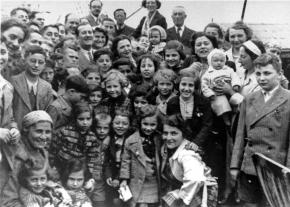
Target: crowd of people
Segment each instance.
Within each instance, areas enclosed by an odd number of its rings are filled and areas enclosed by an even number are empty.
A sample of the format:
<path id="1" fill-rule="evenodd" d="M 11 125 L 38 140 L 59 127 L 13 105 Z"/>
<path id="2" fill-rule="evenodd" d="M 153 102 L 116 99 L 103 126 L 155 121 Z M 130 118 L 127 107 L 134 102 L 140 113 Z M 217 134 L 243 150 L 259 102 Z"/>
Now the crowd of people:
<path id="1" fill-rule="evenodd" d="M 1 22 L 0 99 L 0 207 L 54 207 L 58 206 L 85 207 L 129 206 L 134 207 L 186 207 L 212 207 L 234 201 L 242 206 L 268 206 L 257 176 L 252 158 L 253 153 L 259 152 L 285 166 L 290 168 L 290 95 L 287 78 L 283 74 L 280 55 L 281 46 L 255 39 L 251 28 L 241 21 L 237 21 L 224 31 L 220 25 L 212 22 L 205 26 L 204 31 L 194 31 L 185 25 L 186 9 L 178 4 L 172 11 L 173 27 L 167 29 L 167 19 L 157 11 L 161 6 L 160 0 L 143 0 L 141 5 L 149 11 L 142 19 L 136 29 L 125 24 L 126 12 L 122 7 L 114 11 L 114 19 L 102 14 L 103 1 L 91 0 L 89 4 L 90 13 L 83 18 L 72 12 L 65 16 L 65 22 L 46 25 L 43 13 L 19 7 L 12 10 L 10 18 Z"/>

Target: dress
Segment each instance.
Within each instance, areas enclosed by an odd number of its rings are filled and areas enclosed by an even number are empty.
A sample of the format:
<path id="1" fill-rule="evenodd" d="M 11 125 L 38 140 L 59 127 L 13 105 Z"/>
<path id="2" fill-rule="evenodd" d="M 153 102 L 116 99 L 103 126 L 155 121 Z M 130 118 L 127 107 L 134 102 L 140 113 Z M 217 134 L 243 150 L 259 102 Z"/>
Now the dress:
<path id="1" fill-rule="evenodd" d="M 202 77 L 201 81 L 201 85 L 202 91 L 205 97 L 208 97 L 215 96 L 215 99 L 211 102 L 211 106 L 213 110 L 218 116 L 223 114 L 224 113 L 231 111 L 231 108 L 229 103 L 225 95 L 218 92 L 214 90 L 214 87 L 224 83 L 222 82 L 225 82 L 230 83 L 232 87 L 237 86 L 241 86 L 240 80 L 238 75 L 232 69 L 225 65 L 222 69 L 218 70 L 217 70 L 210 66 L 207 71 L 206 71 Z"/>

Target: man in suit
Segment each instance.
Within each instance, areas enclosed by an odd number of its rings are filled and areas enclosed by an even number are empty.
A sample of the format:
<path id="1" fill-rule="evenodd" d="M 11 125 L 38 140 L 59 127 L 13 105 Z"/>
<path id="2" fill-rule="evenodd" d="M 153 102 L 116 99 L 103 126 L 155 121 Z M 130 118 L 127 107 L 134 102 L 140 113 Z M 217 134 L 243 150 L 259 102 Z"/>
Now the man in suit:
<path id="1" fill-rule="evenodd" d="M 127 36 L 131 36 L 131 35 L 135 30 L 135 29 L 129 26 L 124 23 L 126 19 L 126 13 L 124 9 L 119 8 L 114 11 L 114 19 L 116 20 L 116 24 L 115 35 L 118 36 L 122 34 Z"/>
<path id="2" fill-rule="evenodd" d="M 100 25 L 101 23 L 100 14 L 102 10 L 103 5 L 102 1 L 98 0 L 91 0 L 89 4 L 89 7 L 90 11 L 89 15 L 85 17 L 88 21 L 89 23 L 93 28 Z"/>
<path id="3" fill-rule="evenodd" d="M 240 199 L 246 203 L 246 206 L 265 206 L 266 201 L 259 183 L 253 161 L 252 160 L 252 155 L 257 152 L 261 153 L 271 159 L 289 168 L 290 166 L 290 146 L 289 142 L 290 134 L 290 92 L 280 86 L 281 70 L 281 65 L 278 58 L 274 55 L 269 53 L 264 53 L 254 61 L 257 81 L 262 90 L 251 93 L 247 96 L 241 106 L 240 114 L 236 136 L 236 140 L 234 145 L 230 168 L 230 172 L 234 181 L 238 179 L 238 192 Z"/>
<path id="4" fill-rule="evenodd" d="M 191 54 L 191 47 L 190 43 L 191 37 L 195 32 L 195 31 L 190 29 L 184 25 L 184 22 L 187 16 L 185 10 L 185 8 L 181 6 L 175 6 L 172 12 L 172 17 L 171 15 L 174 25 L 174 26 L 168 29 L 167 32 L 167 41 L 172 40 L 177 40 L 181 42 L 185 47 L 184 51 L 186 55 L 187 54 Z"/>
<path id="5" fill-rule="evenodd" d="M 93 35 L 93 30 L 90 24 L 85 23 L 80 25 L 79 25 L 77 29 L 77 34 L 76 32 L 79 42 L 80 49 L 79 52 L 79 68 L 81 72 L 89 66 L 94 64 L 93 57 L 93 51 L 92 46 L 94 38 Z"/>
<path id="6" fill-rule="evenodd" d="M 45 67 L 46 56 L 44 50 L 39 46 L 31 46 L 26 49 L 24 56 L 25 60 L 25 71 L 16 76 L 13 76 L 11 82 L 14 88 L 13 101 L 13 109 L 15 121 L 17 122 L 19 128 L 21 129 L 21 125 L 23 117 L 30 112 L 36 110 L 45 110 L 53 100 L 52 89 L 51 85 L 45 81 L 39 78 L 39 74 L 42 72 Z"/>
<path id="7" fill-rule="evenodd" d="M 76 30 L 80 22 L 80 19 L 76 14 L 70 13 L 65 16 L 65 31 L 68 36 L 70 34 L 74 36 L 76 35 Z"/>

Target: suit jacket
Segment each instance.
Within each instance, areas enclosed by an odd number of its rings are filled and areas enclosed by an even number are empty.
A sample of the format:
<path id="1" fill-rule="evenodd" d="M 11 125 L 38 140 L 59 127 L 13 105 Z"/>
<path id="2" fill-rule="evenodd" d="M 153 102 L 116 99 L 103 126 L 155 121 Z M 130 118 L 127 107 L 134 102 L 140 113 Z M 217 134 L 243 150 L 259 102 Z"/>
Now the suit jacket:
<path id="1" fill-rule="evenodd" d="M 117 30 L 117 28 L 115 25 L 116 33 L 115 31 L 115 36 L 118 36 L 122 34 L 127 36 L 131 36 L 135 30 L 135 29 L 127 25 L 124 25 L 124 28 Z"/>
<path id="2" fill-rule="evenodd" d="M 274 92 L 272 97 L 265 103 L 264 100 L 264 96 L 260 90 L 252 93 L 246 97 L 242 103 L 234 147 L 230 167 L 234 169 L 240 169 L 247 174 L 256 175 L 255 168 L 252 159 L 252 155 L 257 152 L 261 153 L 279 163 L 289 168 L 290 166 L 290 155 L 289 140 L 290 130 L 289 126 L 290 118 L 290 92 L 280 87 Z"/>
<path id="3" fill-rule="evenodd" d="M 194 96 L 194 106 L 193 111 L 192 118 L 185 121 L 184 126 L 184 130 L 187 137 L 185 137 L 199 146 L 203 148 L 210 134 L 213 120 L 213 114 L 211 109 L 210 102 L 204 97 L 200 95 L 196 94 Z M 167 106 L 167 115 L 179 114 L 181 117 L 180 103 L 179 96 L 175 96 L 168 101 Z"/>
<path id="4" fill-rule="evenodd" d="M 125 179 L 129 180 L 129 186 L 133 196 L 131 206 L 135 206 L 141 192 L 143 184 L 145 180 L 146 172 L 146 156 L 143 150 L 141 137 L 138 130 L 136 132 L 126 139 L 125 144 L 124 153 L 123 151 L 120 173 L 120 179 Z M 160 156 L 159 152 L 161 147 L 160 142 L 161 138 L 157 134 L 154 138 L 155 148 L 155 154 L 156 170 L 158 183 L 160 187 Z"/>
<path id="5" fill-rule="evenodd" d="M 162 15 L 157 11 L 156 12 L 156 13 L 152 20 L 150 24 L 150 27 L 157 25 L 158 25 L 162 27 L 166 30 L 167 28 L 167 23 L 165 17 Z M 141 35 L 143 25 L 146 18 L 145 15 L 141 20 L 135 31 L 132 36 L 136 39 L 140 37 Z"/>
<path id="6" fill-rule="evenodd" d="M 172 27 L 166 30 L 167 34 L 167 41 L 173 40 L 177 40 L 181 42 L 185 47 L 184 52 L 187 54 L 191 54 L 191 45 L 190 43 L 192 35 L 196 32 L 195 31 L 190 29 L 189 28 L 185 26 L 184 29 L 182 36 L 179 38 L 176 31 L 175 26 Z"/>
<path id="7" fill-rule="evenodd" d="M 85 17 L 88 21 L 91 26 L 94 27 L 101 25 L 100 24 L 100 23 L 98 20 L 97 23 L 91 14 L 89 14 L 89 15 Z M 98 19 L 99 21 L 99 18 Z"/>
<path id="8" fill-rule="evenodd" d="M 13 111 L 15 120 L 18 124 L 18 128 L 21 129 L 22 121 L 23 117 L 27 114 L 32 111 L 32 107 L 30 103 L 29 94 L 27 83 L 24 72 L 22 72 L 22 73 L 16 76 L 12 77 L 12 81 L 11 82 L 14 88 L 13 103 Z M 39 110 L 46 110 L 46 109 L 53 100 L 53 91 L 51 85 L 47 82 L 39 78 L 37 87 L 36 102 L 36 109 Z"/>
<path id="9" fill-rule="evenodd" d="M 78 53 L 79 57 L 79 68 L 81 72 L 87 68 L 88 67 L 94 65 L 94 62 L 89 60 L 85 54 L 84 55 L 83 51 L 80 50 Z"/>

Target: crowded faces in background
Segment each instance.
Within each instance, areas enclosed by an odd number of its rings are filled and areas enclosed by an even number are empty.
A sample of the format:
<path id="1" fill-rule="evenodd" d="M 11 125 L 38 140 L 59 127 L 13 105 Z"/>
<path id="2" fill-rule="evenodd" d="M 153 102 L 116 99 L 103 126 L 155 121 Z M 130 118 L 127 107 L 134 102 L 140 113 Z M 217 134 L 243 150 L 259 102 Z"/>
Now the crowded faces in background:
<path id="1" fill-rule="evenodd" d="M 288 168 L 287 156 L 289 149 L 289 112 L 288 69 L 284 66 L 284 74 L 281 65 L 284 45 L 277 45 L 274 40 L 267 43 L 266 49 L 262 41 L 252 38 L 257 36 L 245 22 L 237 21 L 227 29 L 214 22 L 204 25 L 203 31 L 194 31 L 194 25 L 186 25 L 187 10 L 182 4 L 172 7 L 171 19 L 173 24 L 167 29 L 168 20 L 158 11 L 162 3 L 158 0 L 144 0 L 140 2 L 147 15 L 135 20 L 138 26 L 134 29 L 127 21 L 129 7 L 115 8 L 107 14 L 105 2 L 98 0 L 87 0 L 88 14 L 81 14 L 79 10 L 63 14 L 64 21 L 48 22 L 45 10 L 33 11 L 19 6 L 11 10 L 10 18 L 1 22 L 0 73 L 0 207 L 53 207 L 128 207 L 195 207 L 234 206 L 236 201 L 241 200 L 240 206 L 268 206 L 251 159 L 252 153 L 259 152 Z"/>

